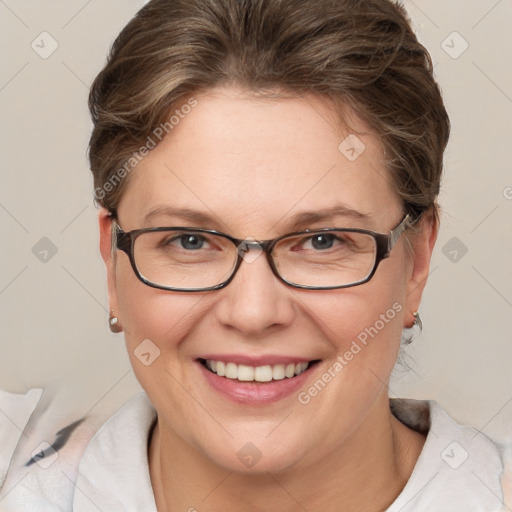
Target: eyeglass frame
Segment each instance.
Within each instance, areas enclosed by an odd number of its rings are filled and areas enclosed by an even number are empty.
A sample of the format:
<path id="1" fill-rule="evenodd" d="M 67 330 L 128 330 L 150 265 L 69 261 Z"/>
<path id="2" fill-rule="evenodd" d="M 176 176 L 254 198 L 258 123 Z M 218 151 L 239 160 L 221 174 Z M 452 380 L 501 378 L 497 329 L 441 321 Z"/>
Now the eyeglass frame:
<path id="1" fill-rule="evenodd" d="M 210 229 L 187 227 L 159 227 L 135 229 L 128 232 L 123 231 L 117 222 L 115 217 L 112 218 L 112 250 L 119 249 L 128 255 L 132 269 L 139 280 L 148 286 L 168 291 L 189 292 L 201 292 L 217 290 L 226 287 L 234 278 L 240 267 L 245 255 L 252 247 L 261 249 L 266 255 L 267 261 L 274 275 L 283 283 L 294 288 L 314 290 L 327 290 L 348 288 L 368 283 L 374 275 L 381 261 L 389 257 L 398 240 L 407 227 L 408 221 L 412 219 L 412 223 L 416 222 L 420 216 L 413 219 L 410 214 L 405 214 L 399 224 L 388 233 L 380 233 L 369 230 L 356 228 L 331 228 L 309 229 L 285 234 L 273 239 L 263 240 L 256 240 L 238 239 L 225 233 Z M 135 240 L 141 235 L 148 232 L 161 232 L 170 230 L 183 231 L 191 231 L 216 235 L 227 239 L 235 245 L 237 254 L 237 261 L 229 277 L 221 283 L 210 287 L 187 289 L 170 287 L 154 283 L 145 278 L 140 272 L 135 262 L 134 251 Z M 340 231 L 352 233 L 360 233 L 368 235 L 374 238 L 376 246 L 375 262 L 372 270 L 365 279 L 356 282 L 337 286 L 321 287 L 291 283 L 282 277 L 276 267 L 271 253 L 276 244 L 283 239 L 292 236 L 306 234 L 315 234 L 330 231 Z M 239 249 L 244 244 L 244 250 Z"/>

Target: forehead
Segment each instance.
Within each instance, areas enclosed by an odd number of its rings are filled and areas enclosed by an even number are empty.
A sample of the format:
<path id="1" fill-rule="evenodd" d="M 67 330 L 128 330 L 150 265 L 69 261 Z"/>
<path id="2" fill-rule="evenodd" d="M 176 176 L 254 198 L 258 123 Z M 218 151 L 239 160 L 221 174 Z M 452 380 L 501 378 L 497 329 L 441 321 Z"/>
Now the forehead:
<path id="1" fill-rule="evenodd" d="M 301 212 L 322 210 L 340 204 L 366 215 L 366 219 L 355 216 L 345 219 L 345 224 L 376 229 L 387 222 L 394 223 L 401 207 L 384 162 L 382 146 L 374 133 L 347 108 L 346 123 L 340 123 L 332 104 L 325 99 L 312 96 L 289 98 L 258 98 L 241 89 L 231 87 L 216 89 L 194 97 L 197 103 L 187 114 L 182 114 L 162 142 L 136 166 L 119 207 L 119 215 L 134 228 L 147 222 L 147 216 L 157 209 L 160 213 L 149 215 L 153 225 L 169 224 L 165 216 L 166 207 L 193 209 L 212 217 L 218 225 L 207 226 L 246 236 L 248 231 L 267 236 L 285 231 L 287 220 Z"/>

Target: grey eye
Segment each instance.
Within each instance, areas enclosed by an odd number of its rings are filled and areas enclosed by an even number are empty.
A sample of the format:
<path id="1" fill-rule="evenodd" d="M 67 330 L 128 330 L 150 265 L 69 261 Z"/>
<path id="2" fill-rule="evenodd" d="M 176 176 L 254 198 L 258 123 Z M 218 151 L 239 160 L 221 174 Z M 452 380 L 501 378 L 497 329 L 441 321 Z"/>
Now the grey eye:
<path id="1" fill-rule="evenodd" d="M 334 242 L 335 236 L 331 234 L 318 234 L 311 238 L 311 243 L 314 249 L 322 250 L 323 249 L 328 249 L 332 247 Z"/>
<path id="2" fill-rule="evenodd" d="M 205 242 L 205 238 L 201 236 L 193 234 L 185 234 L 180 236 L 180 241 L 182 245 L 185 249 L 189 249 L 193 250 L 202 248 L 202 244 Z"/>

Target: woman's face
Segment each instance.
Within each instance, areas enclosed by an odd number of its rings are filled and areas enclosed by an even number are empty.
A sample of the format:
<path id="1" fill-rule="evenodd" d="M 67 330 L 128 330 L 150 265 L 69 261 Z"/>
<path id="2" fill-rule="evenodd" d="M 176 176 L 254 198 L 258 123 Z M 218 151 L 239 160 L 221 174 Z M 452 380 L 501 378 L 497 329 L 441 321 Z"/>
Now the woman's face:
<path id="1" fill-rule="evenodd" d="M 218 465 L 235 472 L 274 471 L 310 464 L 343 447 L 364 423 L 375 420 L 387 400 L 386 384 L 397 357 L 403 324 L 409 326 L 420 299 L 432 247 L 425 236 L 419 238 L 413 259 L 406 254 L 403 235 L 368 283 L 350 288 L 321 291 L 290 288 L 274 276 L 264 255 L 245 259 L 229 286 L 215 291 L 189 293 L 164 291 L 147 286 L 137 279 L 124 252 L 118 251 L 115 265 L 109 255 L 109 222 L 104 211 L 100 216 L 103 255 L 107 263 L 111 306 L 123 326 L 133 370 L 158 412 L 160 430 Z M 337 130 L 330 104 L 312 96 L 301 99 L 256 99 L 238 88 L 221 88 L 196 96 L 197 104 L 136 167 L 118 209 L 118 222 L 124 231 L 145 227 L 176 226 L 216 229 L 240 239 L 268 240 L 296 230 L 330 227 L 362 228 L 387 233 L 399 223 L 404 214 L 384 164 L 379 140 L 355 117 L 350 120 L 359 141 L 355 146 L 353 136 L 339 146 L 352 132 Z M 264 382 L 243 382 L 215 375 L 200 362 L 204 359 L 243 364 L 252 367 L 318 361 L 299 376 Z M 323 213 L 338 206 L 338 214 L 292 226 L 292 219 L 304 212 Z M 208 221 L 174 214 L 171 209 L 198 212 Z M 342 213 L 340 206 L 365 215 Z"/>

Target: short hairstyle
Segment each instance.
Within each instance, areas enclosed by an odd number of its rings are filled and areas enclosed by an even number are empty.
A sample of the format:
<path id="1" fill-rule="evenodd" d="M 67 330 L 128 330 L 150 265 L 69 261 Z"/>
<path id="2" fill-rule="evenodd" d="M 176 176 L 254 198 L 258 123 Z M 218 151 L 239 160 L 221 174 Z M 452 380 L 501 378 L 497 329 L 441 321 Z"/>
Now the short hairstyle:
<path id="1" fill-rule="evenodd" d="M 384 148 L 386 165 L 405 210 L 416 218 L 431 208 L 437 223 L 439 218 L 437 199 L 440 188 L 444 152 L 450 132 L 450 124 L 439 87 L 434 78 L 431 58 L 412 30 L 406 11 L 400 4 L 390 0 L 150 0 L 121 32 L 113 44 L 106 65 L 95 80 L 90 91 L 89 106 L 94 125 L 89 146 L 89 160 L 94 179 L 96 201 L 114 214 L 133 169 L 142 155 L 160 140 L 156 135 L 169 133 L 173 126 L 172 112 L 177 119 L 192 108 L 193 96 L 218 86 L 238 85 L 258 95 L 298 96 L 312 94 L 331 100 L 339 119 L 347 105 L 377 134 Z"/>

